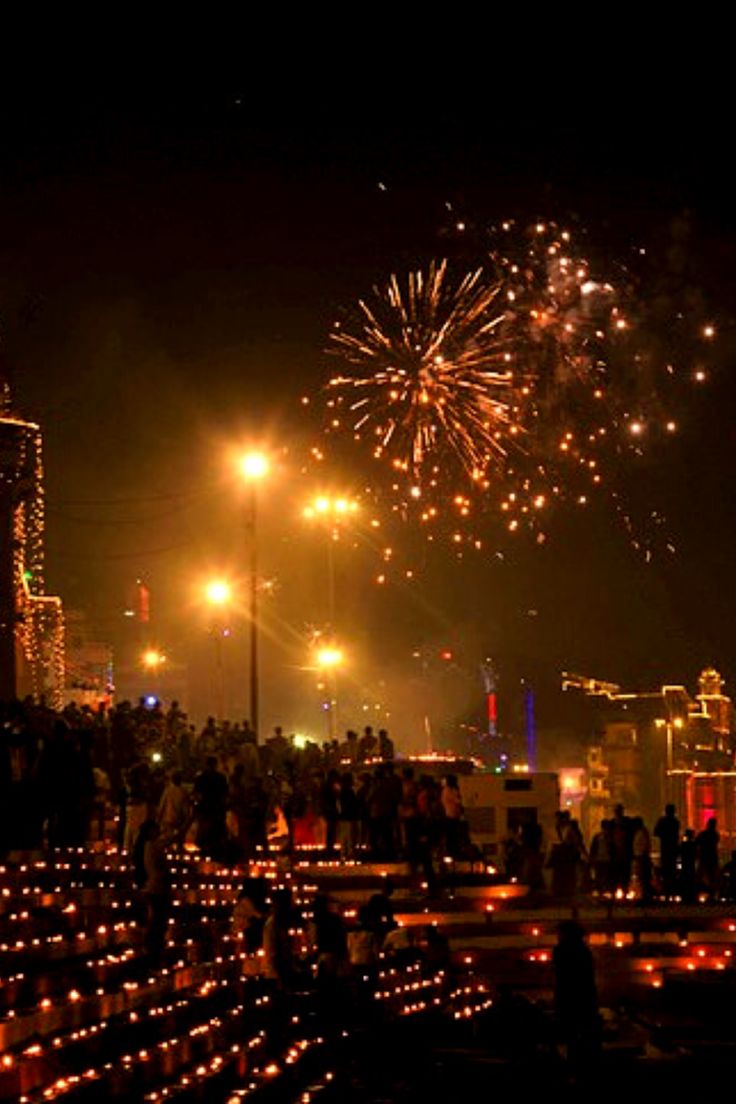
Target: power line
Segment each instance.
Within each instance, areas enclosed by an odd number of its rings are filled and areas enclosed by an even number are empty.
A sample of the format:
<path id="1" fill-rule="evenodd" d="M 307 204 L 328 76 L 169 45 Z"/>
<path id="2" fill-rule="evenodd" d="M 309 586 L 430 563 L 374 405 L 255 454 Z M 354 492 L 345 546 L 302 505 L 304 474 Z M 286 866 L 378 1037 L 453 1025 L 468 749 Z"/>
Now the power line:
<path id="1" fill-rule="evenodd" d="M 66 551 L 47 549 L 46 554 L 47 559 L 78 560 L 90 561 L 107 560 L 131 560 L 163 555 L 182 548 L 191 547 L 193 540 L 186 540 L 160 548 L 126 553 L 74 553 Z"/>
<path id="2" fill-rule="evenodd" d="M 143 517 L 112 518 L 108 517 L 82 517 L 67 513 L 56 506 L 47 506 L 46 511 L 49 515 L 73 524 L 88 525 L 105 525 L 109 526 L 124 525 L 143 525 L 173 516 L 188 508 L 192 503 L 184 502 L 176 505 L 167 510 L 162 511 Z"/>
<path id="3" fill-rule="evenodd" d="M 207 486 L 181 492 L 170 492 L 152 495 L 138 495 L 131 497 L 108 499 L 61 499 L 47 498 L 47 502 L 54 508 L 63 507 L 113 507 L 121 505 L 134 505 L 166 501 L 171 501 L 191 499 L 213 493 L 217 490 L 217 484 L 211 484 Z"/>

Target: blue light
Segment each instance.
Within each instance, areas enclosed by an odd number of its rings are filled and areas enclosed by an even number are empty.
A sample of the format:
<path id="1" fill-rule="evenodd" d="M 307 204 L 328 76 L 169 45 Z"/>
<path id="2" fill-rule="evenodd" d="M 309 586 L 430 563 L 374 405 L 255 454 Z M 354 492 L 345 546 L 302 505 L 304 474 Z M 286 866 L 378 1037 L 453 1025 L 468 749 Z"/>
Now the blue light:
<path id="1" fill-rule="evenodd" d="M 145 698 L 145 705 L 149 708 L 154 708 L 158 703 L 158 698 L 154 695 L 147 695 Z"/>

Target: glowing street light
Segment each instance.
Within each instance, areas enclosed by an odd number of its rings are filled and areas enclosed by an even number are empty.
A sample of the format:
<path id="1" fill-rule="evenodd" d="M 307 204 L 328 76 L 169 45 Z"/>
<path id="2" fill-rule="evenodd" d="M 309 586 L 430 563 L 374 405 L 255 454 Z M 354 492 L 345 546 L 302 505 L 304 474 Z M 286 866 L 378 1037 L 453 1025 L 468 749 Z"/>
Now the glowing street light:
<path id="1" fill-rule="evenodd" d="M 317 662 L 320 667 L 324 669 L 328 669 L 335 668 L 341 665 L 343 661 L 343 655 L 342 650 L 336 647 L 323 647 L 317 653 Z"/>
<path id="2" fill-rule="evenodd" d="M 355 500 L 345 496 L 335 497 L 324 495 L 318 495 L 306 505 L 303 511 L 303 516 L 308 520 L 319 518 L 325 518 L 335 522 L 359 511 L 359 503 Z"/>
<path id="3" fill-rule="evenodd" d="M 258 552 L 257 529 L 257 487 L 268 474 L 271 466 L 268 455 L 258 451 L 249 451 L 240 458 L 240 472 L 249 489 L 246 517 L 246 529 L 250 551 L 250 693 L 250 722 L 257 739 L 259 726 L 258 618 Z"/>
<path id="4" fill-rule="evenodd" d="M 215 648 L 215 663 L 217 671 L 217 713 L 220 719 L 225 719 L 225 696 L 226 680 L 223 647 L 223 637 L 230 634 L 216 613 L 223 612 L 231 604 L 233 596 L 233 587 L 227 580 L 220 578 L 213 578 L 205 586 L 204 591 L 206 599 L 213 610 L 213 622 L 210 628 L 210 633 L 213 639 Z"/>
<path id="5" fill-rule="evenodd" d="M 240 460 L 240 466 L 241 472 L 244 478 L 250 481 L 259 480 L 266 476 L 270 469 L 270 463 L 268 457 L 263 453 L 254 451 L 244 454 Z"/>
<path id="6" fill-rule="evenodd" d="M 339 538 L 339 526 L 360 510 L 359 502 L 347 496 L 335 496 L 321 494 L 314 497 L 303 509 L 303 517 L 307 520 L 326 521 L 332 528 L 328 531 L 327 546 L 329 620 L 331 627 L 335 628 L 335 575 L 334 542 Z"/>
<path id="7" fill-rule="evenodd" d="M 166 661 L 166 656 L 157 649 L 151 648 L 144 651 L 141 657 L 142 664 L 146 670 L 153 672 L 157 671 Z"/>
<path id="8" fill-rule="evenodd" d="M 227 581 L 220 579 L 213 579 L 206 584 L 205 591 L 205 595 L 208 602 L 214 606 L 224 606 L 230 603 L 232 596 L 232 587 Z"/>
<path id="9" fill-rule="evenodd" d="M 148 690 L 153 689 L 154 693 L 147 695 L 146 703 L 152 705 L 160 695 L 160 685 L 159 681 L 161 673 L 166 662 L 166 656 L 157 648 L 153 647 L 149 647 L 141 654 L 140 661 L 142 666 L 147 674 L 149 682 Z"/>
<path id="10" fill-rule="evenodd" d="M 233 602 L 233 586 L 224 578 L 213 578 L 204 586 L 204 596 L 213 608 L 213 622 L 210 628 L 210 632 L 215 646 L 215 666 L 217 670 L 217 714 L 221 720 L 225 720 L 225 658 L 223 650 L 223 637 L 230 636 L 230 629 L 225 628 L 221 618 L 225 608 Z M 216 615 L 221 612 L 221 616 Z"/>
<path id="11" fill-rule="evenodd" d="M 335 645 L 325 645 L 317 649 L 315 656 L 318 668 L 322 670 L 329 679 L 330 694 L 329 707 L 329 729 L 330 737 L 333 741 L 337 739 L 338 731 L 338 709 L 337 676 L 339 667 L 344 663 L 344 654 L 341 648 Z"/>

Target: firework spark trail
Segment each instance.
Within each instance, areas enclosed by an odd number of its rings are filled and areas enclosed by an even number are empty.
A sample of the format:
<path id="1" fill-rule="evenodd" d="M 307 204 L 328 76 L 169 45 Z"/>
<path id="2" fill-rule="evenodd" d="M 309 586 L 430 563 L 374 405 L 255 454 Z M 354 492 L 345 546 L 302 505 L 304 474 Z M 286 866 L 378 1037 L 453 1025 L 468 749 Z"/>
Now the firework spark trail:
<path id="1" fill-rule="evenodd" d="M 586 506 L 591 491 L 605 485 L 618 513 L 623 509 L 614 485 L 629 461 L 643 456 L 646 444 L 678 431 L 674 412 L 693 382 L 700 385 L 708 376 L 702 361 L 702 344 L 714 338 L 713 324 L 695 326 L 693 317 L 677 313 L 663 325 L 661 298 L 654 287 L 635 280 L 621 267 L 597 266 L 581 254 L 568 232 L 549 222 L 524 228 L 508 221 L 484 235 L 473 264 L 456 278 L 445 259 L 376 288 L 332 332 L 330 352 L 342 358 L 345 367 L 327 385 L 328 432 L 334 455 L 345 457 L 352 445 L 360 468 L 366 453 L 379 463 L 364 492 L 398 519 L 422 523 L 430 541 L 445 535 L 460 556 L 464 545 L 482 548 L 489 531 L 488 515 L 501 516 L 505 530 L 536 529 L 539 542 L 548 505 L 561 499 Z M 325 460 L 323 448 L 313 448 L 314 459 Z"/>
<path id="2" fill-rule="evenodd" d="M 447 261 L 431 264 L 426 276 L 420 271 L 409 274 L 405 291 L 394 275 L 385 290 L 374 288 L 374 302 L 359 301 L 359 319 L 351 333 L 338 329 L 332 334 L 333 351 L 339 352 L 359 371 L 352 376 L 340 375 L 330 380 L 330 388 L 338 393 L 337 404 L 347 402 L 356 435 L 368 428 L 377 440 L 373 454 L 378 460 L 387 452 L 394 467 L 420 482 L 425 478 L 424 464 L 428 457 L 455 458 L 466 473 L 477 479 L 495 456 L 506 456 L 505 434 L 511 426 L 512 378 L 504 353 L 504 340 L 499 334 L 506 312 L 499 308 L 501 285 L 488 285 L 481 269 L 468 274 L 454 287 L 448 276 Z M 356 400 L 349 393 L 364 392 Z"/>

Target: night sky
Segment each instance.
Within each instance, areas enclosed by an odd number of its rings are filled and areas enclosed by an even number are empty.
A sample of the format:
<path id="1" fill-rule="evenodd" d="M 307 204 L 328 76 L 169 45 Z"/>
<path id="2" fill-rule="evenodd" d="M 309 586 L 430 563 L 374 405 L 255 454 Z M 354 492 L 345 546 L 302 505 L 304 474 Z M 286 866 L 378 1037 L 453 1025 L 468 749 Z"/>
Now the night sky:
<path id="1" fill-rule="evenodd" d="M 515 717 L 518 680 L 529 676 L 539 686 L 541 724 L 552 729 L 565 715 L 554 691 L 562 667 L 643 687 L 663 680 L 689 682 L 709 662 L 734 679 L 732 554 L 736 525 L 732 488 L 736 442 L 733 371 L 736 238 L 730 153 L 720 134 L 724 102 L 713 87 L 679 94 L 656 80 L 639 96 L 615 100 L 590 85 L 560 105 L 498 113 L 475 95 L 469 107 L 444 96 L 430 106 L 405 90 L 384 101 L 338 93 L 293 98 L 281 109 L 236 76 L 215 86 L 168 86 L 137 96 L 125 89 L 91 100 L 57 86 L 54 95 L 7 94 L 0 107 L 0 312 L 4 356 L 18 409 L 44 426 L 47 475 L 47 587 L 87 613 L 101 635 L 121 642 L 128 588 L 139 574 L 150 583 L 158 641 L 182 662 L 206 648 L 205 616 L 196 603 L 197 582 L 213 568 L 237 571 L 243 545 L 234 494 L 224 474 L 227 447 L 253 433 L 292 448 L 306 434 L 298 398 L 315 394 L 330 369 L 323 351 L 335 313 L 383 277 L 443 254 L 448 201 L 472 222 L 549 217 L 584 225 L 599 249 L 621 255 L 640 241 L 665 256 L 674 234 L 683 232 L 687 280 L 707 304 L 718 330 L 717 367 L 708 385 L 677 413 L 681 431 L 671 445 L 619 477 L 635 511 L 661 510 L 678 553 L 643 561 L 604 498 L 587 511 L 559 511 L 542 549 L 527 539 L 491 544 L 505 555 L 459 562 L 436 555 L 416 583 L 374 587 L 375 566 L 365 548 L 340 548 L 338 573 L 344 636 L 354 642 L 356 685 L 394 701 L 398 727 L 415 724 L 406 697 L 424 693 L 409 677 L 412 651 L 451 647 L 470 699 L 481 692 L 473 674 L 485 654 L 497 661 L 507 719 Z M 263 562 L 278 586 L 266 613 L 264 721 L 307 726 L 316 713 L 308 676 L 298 670 L 306 625 L 319 622 L 324 601 L 324 549 L 297 517 L 308 486 L 291 474 L 286 456 L 279 490 L 263 506 Z"/>

